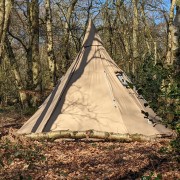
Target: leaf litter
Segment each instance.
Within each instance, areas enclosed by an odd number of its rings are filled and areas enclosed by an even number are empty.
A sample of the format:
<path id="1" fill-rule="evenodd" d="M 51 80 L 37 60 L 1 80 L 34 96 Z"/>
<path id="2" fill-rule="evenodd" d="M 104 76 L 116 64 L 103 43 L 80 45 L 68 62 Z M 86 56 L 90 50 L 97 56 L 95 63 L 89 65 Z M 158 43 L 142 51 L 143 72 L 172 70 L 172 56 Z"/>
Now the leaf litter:
<path id="1" fill-rule="evenodd" d="M 180 172 L 179 163 L 176 158 L 178 154 L 173 154 L 169 144 L 169 140 L 163 140 L 148 142 L 134 142 L 128 143 L 97 141 L 88 140 L 80 141 L 73 141 L 61 140 L 51 141 L 43 140 L 45 141 L 30 140 L 22 136 L 18 137 L 14 134 L 18 128 L 9 126 L 2 126 L 0 129 L 0 179 L 14 180 L 18 179 L 29 180 L 31 179 L 36 180 L 54 180 L 65 179 L 69 180 L 74 179 L 85 179 L 90 180 L 95 179 L 99 180 L 118 179 L 144 179 L 142 180 L 151 179 L 168 179 L 166 180 L 175 179 L 180 179 Z"/>

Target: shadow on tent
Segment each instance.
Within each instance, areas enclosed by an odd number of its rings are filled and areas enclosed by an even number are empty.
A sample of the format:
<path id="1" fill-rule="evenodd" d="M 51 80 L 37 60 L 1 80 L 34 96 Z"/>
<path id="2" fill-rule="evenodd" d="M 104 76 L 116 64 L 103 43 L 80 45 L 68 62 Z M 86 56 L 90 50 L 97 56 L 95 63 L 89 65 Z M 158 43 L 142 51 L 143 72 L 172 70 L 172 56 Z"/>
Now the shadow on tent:
<path id="1" fill-rule="evenodd" d="M 83 51 L 83 48 L 85 48 L 84 52 L 82 57 L 80 57 L 81 53 L 79 55 L 77 59 L 75 60 L 77 61 L 74 66 L 77 66 L 79 62 L 80 59 L 82 59 L 81 64 L 80 62 L 79 68 L 74 71 L 74 69 L 73 68 L 66 82 L 59 98 L 55 107 L 51 113 L 51 115 L 48 120 L 46 124 L 43 129 L 43 132 L 47 132 L 50 131 L 52 126 L 59 115 L 60 114 L 62 113 L 62 108 L 65 101 L 66 95 L 68 91 L 68 90 L 72 85 L 75 82 L 80 78 L 84 71 L 84 69 L 87 64 L 88 57 L 91 50 L 91 45 L 93 41 L 93 40 L 98 41 L 99 41 L 98 39 L 94 37 L 95 33 L 92 33 L 93 29 L 91 27 L 89 34 L 93 34 L 93 36 L 88 36 L 88 37 L 84 44 L 89 44 L 89 46 L 83 46 L 81 52 Z M 36 131 L 43 120 L 47 112 L 47 111 L 51 105 L 51 104 L 53 101 L 54 97 L 57 92 L 58 88 L 60 85 L 60 83 L 58 83 L 58 84 L 53 91 L 46 105 L 46 106 L 36 122 L 32 129 L 32 132 L 36 132 Z"/>

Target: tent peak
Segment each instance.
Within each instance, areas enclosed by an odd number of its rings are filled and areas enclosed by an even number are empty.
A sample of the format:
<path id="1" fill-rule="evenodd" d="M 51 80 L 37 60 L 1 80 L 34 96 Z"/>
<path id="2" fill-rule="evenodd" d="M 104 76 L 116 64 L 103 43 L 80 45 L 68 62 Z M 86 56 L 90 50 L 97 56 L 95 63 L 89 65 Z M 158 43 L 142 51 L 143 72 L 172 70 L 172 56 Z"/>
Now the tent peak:
<path id="1" fill-rule="evenodd" d="M 102 41 L 100 37 L 97 33 L 96 27 L 95 26 L 92 20 L 93 19 L 89 19 L 88 25 L 86 31 L 83 42 L 83 47 L 93 46 L 97 46 L 102 45 Z"/>

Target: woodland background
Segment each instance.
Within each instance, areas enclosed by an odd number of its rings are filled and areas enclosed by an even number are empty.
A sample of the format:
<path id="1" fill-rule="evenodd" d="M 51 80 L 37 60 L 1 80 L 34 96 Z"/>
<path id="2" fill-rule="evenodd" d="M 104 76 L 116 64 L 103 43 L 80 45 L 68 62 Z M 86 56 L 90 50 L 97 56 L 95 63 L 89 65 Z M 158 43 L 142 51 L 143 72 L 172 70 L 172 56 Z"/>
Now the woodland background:
<path id="1" fill-rule="evenodd" d="M 1 109 L 7 106 L 13 106 L 17 109 L 22 109 L 25 111 L 30 111 L 40 105 L 45 98 L 51 91 L 61 77 L 67 70 L 81 48 L 81 44 L 89 18 L 92 18 L 103 41 L 105 47 L 108 51 L 110 55 L 121 68 L 127 73 L 138 90 L 139 93 L 143 95 L 150 105 L 162 118 L 162 122 L 174 128 L 179 129 L 179 125 L 180 103 L 179 99 L 180 93 L 180 27 L 180 4 L 179 0 L 164 1 L 162 0 L 105 0 L 51 0 L 0 0 L 0 7 L 0 105 Z"/>
<path id="2" fill-rule="evenodd" d="M 180 0 L 175 0 L 0 0 L 0 179 L 71 179 L 75 177 L 79 179 L 141 179 L 145 180 L 156 179 L 179 179 L 180 145 L 180 49 Z M 106 142 L 65 142 L 61 141 L 53 142 L 44 141 L 40 142 L 16 137 L 14 132 L 35 112 L 37 108 L 49 94 L 68 68 L 80 50 L 89 18 L 92 18 L 105 47 L 118 66 L 125 71 L 132 81 L 131 86 L 135 85 L 139 94 L 143 95 L 150 105 L 162 119 L 160 122 L 173 129 L 176 134 L 176 139 L 159 142 L 134 142 L 130 143 Z"/>

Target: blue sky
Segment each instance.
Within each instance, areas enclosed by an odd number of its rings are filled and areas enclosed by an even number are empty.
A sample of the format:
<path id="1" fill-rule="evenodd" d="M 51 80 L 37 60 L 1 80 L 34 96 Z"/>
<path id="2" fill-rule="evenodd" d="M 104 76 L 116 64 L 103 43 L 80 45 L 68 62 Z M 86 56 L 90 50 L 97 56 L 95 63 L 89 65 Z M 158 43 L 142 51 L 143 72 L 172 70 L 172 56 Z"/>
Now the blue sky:
<path id="1" fill-rule="evenodd" d="M 169 11 L 170 7 L 170 0 L 163 0 L 163 1 L 165 5 L 167 10 Z"/>

